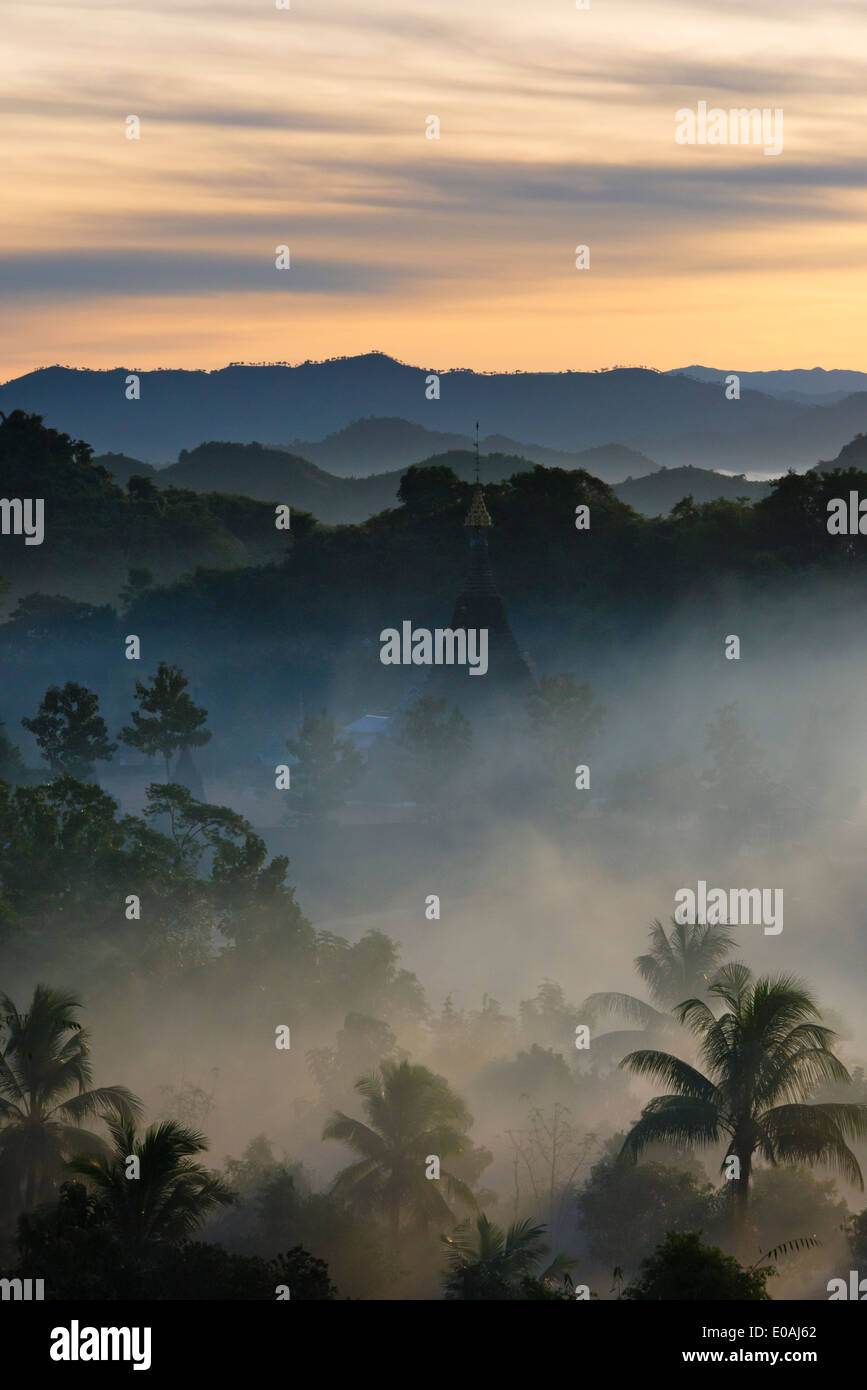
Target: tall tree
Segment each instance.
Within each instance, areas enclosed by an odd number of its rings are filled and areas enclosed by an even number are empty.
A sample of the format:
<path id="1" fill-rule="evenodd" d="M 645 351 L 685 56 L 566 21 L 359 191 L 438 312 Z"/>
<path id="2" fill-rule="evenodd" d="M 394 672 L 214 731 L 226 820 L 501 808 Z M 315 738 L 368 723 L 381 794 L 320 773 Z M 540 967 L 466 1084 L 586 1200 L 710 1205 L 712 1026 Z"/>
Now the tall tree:
<path id="1" fill-rule="evenodd" d="M 105 722 L 98 713 L 99 703 L 97 695 L 78 683 L 68 681 L 62 688 L 55 686 L 49 688 L 40 704 L 37 716 L 31 719 L 22 718 L 22 725 L 36 737 L 37 743 L 54 776 L 66 774 L 83 781 L 91 779 L 95 760 L 110 760 L 118 745 L 109 741 Z"/>
<path id="2" fill-rule="evenodd" d="M 631 995 L 615 992 L 593 993 L 582 1004 L 582 1015 L 591 1023 L 603 1015 L 619 1015 L 628 1023 L 640 1027 L 602 1035 L 595 1041 L 603 1044 L 608 1052 L 627 1046 L 642 1036 L 652 1034 L 660 1038 L 671 1034 L 675 1006 L 684 999 L 694 997 L 707 998 L 714 973 L 735 943 L 733 937 L 721 926 L 702 924 L 678 924 L 672 919 L 671 931 L 667 932 L 659 920 L 654 920 L 649 933 L 650 949 L 634 960 L 636 971 L 647 985 L 653 1004 Z"/>
<path id="3" fill-rule="evenodd" d="M 207 718 L 207 711 L 194 703 L 187 691 L 188 681 L 179 668 L 160 661 L 156 675 L 150 678 L 150 686 L 136 680 L 135 689 L 140 708 L 132 714 L 133 726 L 121 729 L 120 738 L 149 757 L 162 756 L 165 762 L 167 782 L 171 780 L 171 758 L 176 751 L 205 745 L 212 737 L 210 732 L 201 728 Z"/>
<path id="4" fill-rule="evenodd" d="M 544 747 L 548 756 L 555 761 L 581 757 L 592 737 L 601 730 L 604 719 L 604 709 L 595 702 L 591 687 L 587 684 L 577 684 L 570 674 L 561 674 L 550 676 L 543 676 L 527 695 L 526 706 L 533 731 Z"/>
<path id="5" fill-rule="evenodd" d="M 445 1298 L 453 1300 L 511 1300 L 532 1295 L 526 1287 L 528 1283 L 550 1281 L 564 1276 L 573 1262 L 560 1255 L 539 1273 L 536 1282 L 532 1277 L 550 1251 L 542 1239 L 546 1226 L 526 1220 L 514 1223 L 506 1231 L 491 1222 L 484 1212 L 471 1221 L 467 1220 L 457 1227 L 452 1237 L 440 1236 L 448 1250 L 449 1266 L 444 1277 Z"/>
<path id="6" fill-rule="evenodd" d="M 422 803 L 440 800 L 453 788 L 469 753 L 472 741 L 472 729 L 469 721 L 457 706 L 449 707 L 446 699 L 422 694 L 408 710 L 395 738 L 395 750 L 398 767 L 410 794 Z"/>
<path id="7" fill-rule="evenodd" d="M 649 1102 L 624 1142 L 622 1153 L 635 1158 L 652 1143 L 692 1144 L 703 1147 L 727 1143 L 721 1169 L 725 1173 L 727 1159 L 737 1159 L 731 1183 L 736 1239 L 743 1246 L 753 1164 L 756 1154 L 770 1163 L 826 1163 L 863 1191 L 862 1171 L 845 1138 L 867 1136 L 867 1104 L 809 1101 L 816 1088 L 824 1082 L 847 1083 L 852 1078 L 830 1048 L 836 1034 L 822 1024 L 813 997 L 801 982 L 789 976 L 754 978 L 746 966 L 733 961 L 721 969 L 708 993 L 727 1007 L 718 1019 L 703 999 L 691 998 L 677 1006 L 677 1016 L 698 1037 L 707 1076 L 678 1057 L 649 1049 L 628 1054 L 620 1064 L 637 1075 L 668 1084 L 673 1090 Z"/>
<path id="8" fill-rule="evenodd" d="M 402 1213 L 409 1209 L 423 1228 L 432 1219 L 454 1221 L 453 1213 L 440 1191 L 440 1181 L 425 1177 L 429 1156 L 436 1155 L 440 1161 L 440 1177 L 450 1195 L 475 1206 L 475 1199 L 467 1183 L 445 1167 L 448 1159 L 466 1157 L 472 1148 L 466 1133 L 472 1121 L 462 1101 L 451 1090 L 446 1080 L 426 1068 L 406 1061 L 384 1061 L 378 1070 L 357 1080 L 354 1087 L 362 1097 L 367 1123 L 337 1111 L 323 1129 L 323 1138 L 343 1141 L 362 1157 L 339 1174 L 334 1185 L 335 1194 L 362 1208 L 381 1205 L 388 1213 L 393 1240 L 398 1240 Z"/>
<path id="9" fill-rule="evenodd" d="M 106 1113 L 117 1118 L 130 1118 L 140 1112 L 140 1101 L 123 1086 L 92 1088 L 89 1036 L 74 1015 L 82 1006 L 72 995 L 38 984 L 28 1010 L 22 1014 L 7 995 L 0 996 L 4 1048 L 0 1054 L 0 1183 L 11 1208 L 29 1209 L 48 1196 L 61 1175 L 64 1157 L 85 1142 L 98 1149 L 103 1143 L 97 1136 L 79 1128 L 85 1119 Z"/>
<path id="10" fill-rule="evenodd" d="M 364 768 L 364 758 L 350 739 L 339 739 L 336 735 L 334 719 L 323 710 L 318 717 L 310 717 L 303 723 L 296 739 L 287 740 L 287 750 L 297 760 L 291 771 L 291 796 L 300 817 L 307 820 L 326 817 L 342 805 L 345 795 L 358 780 Z"/>
<path id="11" fill-rule="evenodd" d="M 110 1222 L 128 1250 L 138 1253 L 187 1240 L 215 1207 L 230 1205 L 234 1196 L 226 1183 L 194 1160 L 208 1145 L 203 1136 L 170 1119 L 150 1126 L 139 1138 L 134 1121 L 106 1117 L 111 1139 L 111 1151 L 89 1154 L 81 1151 L 69 1160 L 68 1169 L 92 1181 Z M 132 1169 L 130 1159 L 138 1160 Z"/>

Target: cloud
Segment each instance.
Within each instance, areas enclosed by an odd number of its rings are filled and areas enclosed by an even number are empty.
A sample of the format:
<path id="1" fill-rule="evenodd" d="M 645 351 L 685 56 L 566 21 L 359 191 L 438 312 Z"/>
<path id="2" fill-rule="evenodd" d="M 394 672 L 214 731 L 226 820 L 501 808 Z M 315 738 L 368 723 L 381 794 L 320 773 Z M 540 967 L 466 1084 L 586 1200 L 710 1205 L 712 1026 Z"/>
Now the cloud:
<path id="1" fill-rule="evenodd" d="M 7 299 L 99 298 L 251 292 L 279 295 L 309 294 L 348 295 L 386 291 L 406 277 L 407 272 L 399 267 L 360 262 L 325 261 L 294 256 L 290 269 L 277 270 L 274 253 L 263 250 L 262 256 L 221 254 L 210 251 L 142 251 L 105 248 L 99 251 L 71 251 L 58 256 L 17 254 L 0 258 L 0 292 Z"/>

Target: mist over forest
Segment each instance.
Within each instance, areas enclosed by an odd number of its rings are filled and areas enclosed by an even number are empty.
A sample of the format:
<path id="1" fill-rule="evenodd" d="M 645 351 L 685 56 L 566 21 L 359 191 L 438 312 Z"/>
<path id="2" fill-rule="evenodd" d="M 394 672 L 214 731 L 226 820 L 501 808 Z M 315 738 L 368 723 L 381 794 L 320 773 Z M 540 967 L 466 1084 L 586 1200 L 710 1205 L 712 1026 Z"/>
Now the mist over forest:
<path id="1" fill-rule="evenodd" d="M 3 528 L 0 642 L 0 1269 L 5 1277 L 44 1278 L 47 1298 L 271 1298 L 284 1286 L 294 1299 L 823 1299 L 867 1254 L 867 1036 L 863 1008 L 867 636 L 859 619 L 867 586 L 864 537 L 829 530 L 829 505 L 867 492 L 863 437 L 838 462 L 782 475 L 753 496 L 681 497 L 648 515 L 583 466 L 551 466 L 491 450 L 459 461 L 405 464 L 387 506 L 359 521 L 330 524 L 287 494 L 156 484 L 152 470 L 115 478 L 86 443 L 18 407 L 0 421 L 0 489 L 6 498 L 44 498 L 44 543 Z M 384 631 L 447 629 L 470 614 L 491 614 L 491 664 L 486 672 L 382 661 Z M 777 919 L 678 921 L 678 904 L 701 885 L 728 893 L 781 893 Z"/>

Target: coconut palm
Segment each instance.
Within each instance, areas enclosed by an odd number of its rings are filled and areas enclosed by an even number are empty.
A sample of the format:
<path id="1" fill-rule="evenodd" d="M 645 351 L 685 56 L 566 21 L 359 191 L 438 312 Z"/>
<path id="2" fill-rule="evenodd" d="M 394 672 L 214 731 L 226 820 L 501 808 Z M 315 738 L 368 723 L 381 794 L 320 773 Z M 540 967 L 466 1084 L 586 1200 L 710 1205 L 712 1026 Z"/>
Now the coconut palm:
<path id="1" fill-rule="evenodd" d="M 106 1120 L 112 1140 L 110 1153 L 79 1154 L 70 1160 L 66 1167 L 94 1183 L 101 1205 L 127 1249 L 138 1253 L 155 1247 L 174 1244 L 188 1238 L 215 1207 L 229 1205 L 234 1197 L 227 1184 L 192 1159 L 208 1147 L 205 1137 L 171 1120 L 152 1125 L 138 1138 L 133 1121 Z M 136 1168 L 129 1163 L 132 1158 L 139 1160 Z"/>
<path id="2" fill-rule="evenodd" d="M 480 1213 L 473 1222 L 466 1220 L 457 1227 L 452 1237 L 440 1236 L 448 1248 L 450 1267 L 444 1279 L 446 1299 L 477 1300 L 516 1297 L 522 1279 L 533 1276 L 549 1251 L 542 1239 L 546 1226 L 526 1220 L 514 1223 L 506 1231 L 491 1222 L 485 1213 Z M 560 1255 L 535 1277 L 541 1280 L 562 1278 L 573 1262 Z"/>
<path id="3" fill-rule="evenodd" d="M 738 1159 L 732 1183 L 734 1222 L 739 1241 L 743 1241 L 754 1155 L 772 1163 L 825 1163 L 863 1191 L 862 1172 L 845 1139 L 867 1136 L 867 1105 L 841 1102 L 810 1103 L 810 1097 L 821 1083 L 850 1083 L 849 1073 L 830 1048 L 836 1034 L 822 1025 L 814 999 L 801 981 L 789 976 L 755 978 L 745 965 L 733 961 L 720 970 L 708 993 L 727 1007 L 718 1019 L 703 999 L 691 998 L 677 1006 L 676 1015 L 696 1035 L 707 1076 L 679 1058 L 663 1052 L 647 1050 L 632 1052 L 620 1064 L 636 1074 L 667 1084 L 673 1091 L 650 1101 L 626 1139 L 622 1152 L 634 1159 L 651 1144 L 665 1142 L 706 1147 L 728 1141 L 720 1171 L 725 1171 L 730 1158 Z"/>
<path id="4" fill-rule="evenodd" d="M 440 1181 L 425 1177 L 431 1155 L 440 1160 L 440 1178 L 449 1194 L 475 1206 L 475 1199 L 468 1185 L 445 1167 L 446 1160 L 467 1155 L 472 1147 L 466 1133 L 472 1121 L 462 1101 L 453 1093 L 445 1080 L 425 1067 L 404 1061 L 383 1061 L 380 1068 L 354 1082 L 362 1099 L 367 1123 L 337 1111 L 323 1129 L 323 1138 L 343 1141 L 362 1157 L 342 1171 L 335 1180 L 334 1192 L 360 1208 L 386 1207 L 394 1240 L 399 1236 L 402 1211 L 409 1209 L 423 1228 L 432 1220 L 454 1222 L 454 1216 L 440 1189 Z"/>
<path id="5" fill-rule="evenodd" d="M 647 985 L 653 1004 L 631 995 L 614 992 L 593 993 L 583 1002 L 581 1016 L 593 1024 L 602 1015 L 620 1015 L 624 1021 L 637 1027 L 601 1035 L 593 1043 L 597 1049 L 601 1043 L 609 1052 L 627 1047 L 649 1034 L 660 1041 L 673 1037 L 672 1009 L 683 999 L 696 996 L 706 998 L 714 973 L 735 943 L 734 938 L 718 925 L 673 923 L 669 933 L 656 918 L 649 932 L 650 949 L 634 961 L 636 971 Z"/>
<path id="6" fill-rule="evenodd" d="M 38 985 L 27 1012 L 21 1013 L 7 995 L 0 996 L 0 1023 L 6 1035 L 0 1058 L 0 1184 L 8 1195 L 9 1207 L 29 1210 L 48 1197 L 62 1173 L 64 1158 L 84 1141 L 97 1150 L 104 1142 L 96 1135 L 80 1129 L 84 1119 L 106 1113 L 114 1117 L 133 1117 L 141 1111 L 140 1101 L 122 1085 L 91 1089 L 90 1038 L 74 1015 L 81 1005 L 73 995 Z"/>

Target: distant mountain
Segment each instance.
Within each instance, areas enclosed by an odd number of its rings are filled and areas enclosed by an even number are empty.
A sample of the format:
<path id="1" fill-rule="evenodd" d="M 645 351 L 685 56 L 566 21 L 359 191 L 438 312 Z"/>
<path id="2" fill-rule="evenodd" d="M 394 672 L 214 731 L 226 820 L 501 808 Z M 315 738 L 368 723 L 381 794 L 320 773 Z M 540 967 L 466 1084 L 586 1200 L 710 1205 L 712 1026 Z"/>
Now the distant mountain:
<path id="1" fill-rule="evenodd" d="M 105 467 L 113 476 L 118 485 L 125 488 L 131 476 L 151 477 L 156 475 L 157 470 L 150 464 L 123 454 L 111 453 L 94 456 L 93 464 Z"/>
<path id="2" fill-rule="evenodd" d="M 667 516 L 673 506 L 689 495 L 699 504 L 723 498 L 730 500 L 745 497 L 754 502 L 770 493 L 770 484 L 762 482 L 749 482 L 743 476 L 731 477 L 717 473 L 689 467 L 663 469 L 639 479 L 630 479 L 613 487 L 613 491 L 618 498 L 646 516 Z"/>
<path id="3" fill-rule="evenodd" d="M 282 502 L 298 510 L 311 512 L 321 521 L 330 524 L 356 523 L 398 504 L 397 492 L 406 468 L 359 478 L 338 478 L 306 460 L 281 449 L 268 449 L 264 445 L 210 442 L 182 454 L 178 462 L 153 474 L 157 487 L 178 487 L 204 493 L 222 492 L 265 501 Z M 498 482 L 534 466 L 533 462 L 518 455 L 480 454 L 480 476 L 484 482 Z M 425 466 L 449 466 L 464 482 L 473 479 L 475 460 L 472 450 L 451 450 L 419 461 Z"/>
<path id="4" fill-rule="evenodd" d="M 319 441 L 296 439 L 288 444 L 289 451 L 304 457 L 336 476 L 363 476 L 407 467 L 437 453 L 470 448 L 473 442 L 468 434 L 443 433 L 398 417 L 368 417 L 356 420 Z M 480 448 L 484 447 L 486 441 L 480 441 Z"/>
<path id="5" fill-rule="evenodd" d="M 183 452 L 177 463 L 151 473 L 158 488 L 172 486 L 207 493 L 215 491 L 245 496 L 264 501 L 283 502 L 297 509 L 312 512 L 318 519 L 329 524 L 357 523 L 397 504 L 397 492 L 406 468 L 360 477 L 339 477 L 286 450 L 256 444 L 211 442 Z M 579 467 L 605 482 L 622 478 L 628 468 L 644 474 L 654 468 L 653 462 L 637 452 L 611 445 L 573 455 L 543 450 L 555 458 L 569 460 L 569 470 Z M 538 461 L 518 453 L 480 452 L 480 475 L 483 482 L 501 482 L 516 473 L 531 470 Z M 470 447 L 431 454 L 418 460 L 418 466 L 446 466 L 465 482 L 473 480 L 475 464 L 474 450 Z"/>
<path id="6" fill-rule="evenodd" d="M 834 452 L 867 426 L 867 392 L 815 406 L 744 389 L 738 402 L 727 401 L 718 384 L 644 369 L 622 369 L 593 373 L 482 373 L 446 369 L 439 374 L 439 400 L 425 398 L 430 369 L 402 364 L 378 352 L 298 366 L 232 366 L 212 372 L 166 370 L 140 373 L 140 400 L 125 399 L 127 368 L 96 371 L 51 367 L 0 385 L 0 410 L 22 409 L 41 413 L 48 424 L 88 440 L 98 452 L 114 451 L 159 464 L 209 438 L 234 438 L 275 447 L 290 439 L 320 439 L 364 416 L 399 418 L 442 434 L 467 436 L 476 420 L 510 440 L 532 439 L 538 447 L 574 453 L 615 441 L 669 466 L 691 465 L 742 472 L 805 468 Z"/>
<path id="7" fill-rule="evenodd" d="M 310 460 L 335 476 L 362 476 L 405 467 L 428 460 L 434 455 L 473 449 L 473 440 L 469 434 L 445 434 L 400 418 L 365 417 L 320 441 L 296 440 L 287 446 L 290 451 Z M 583 468 L 605 481 L 614 482 L 630 474 L 637 477 L 655 470 L 655 462 L 634 450 L 615 444 L 608 444 L 577 452 L 562 451 L 520 441 L 503 435 L 495 434 L 480 437 L 480 453 L 511 455 L 547 466 L 570 469 Z"/>
<path id="8" fill-rule="evenodd" d="M 829 472 L 838 469 L 846 469 L 855 468 L 867 472 L 867 434 L 859 434 L 849 443 L 843 447 L 837 457 L 831 461 L 821 461 L 815 465 L 816 471 L 823 472 Z"/>
<path id="9" fill-rule="evenodd" d="M 686 375 L 699 381 L 721 383 L 731 374 L 738 375 L 742 389 L 753 389 L 777 398 L 816 404 L 826 404 L 839 401 L 852 394 L 867 391 L 867 373 L 849 370 L 816 368 L 773 371 L 741 372 L 734 368 L 723 370 L 694 365 L 668 373 L 668 375 Z"/>

